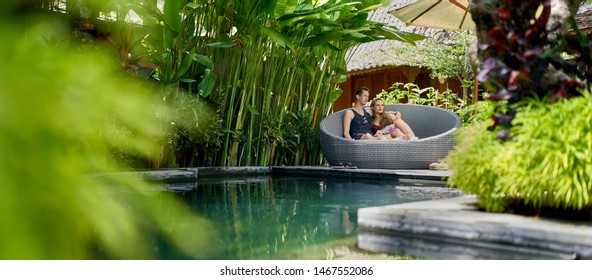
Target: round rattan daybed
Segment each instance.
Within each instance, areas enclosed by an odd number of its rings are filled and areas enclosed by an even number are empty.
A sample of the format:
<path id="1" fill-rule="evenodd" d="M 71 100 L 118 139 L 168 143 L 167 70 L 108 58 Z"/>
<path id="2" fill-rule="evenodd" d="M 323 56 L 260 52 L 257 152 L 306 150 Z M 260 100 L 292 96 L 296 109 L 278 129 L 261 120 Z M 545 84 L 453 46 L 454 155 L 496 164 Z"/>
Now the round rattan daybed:
<path id="1" fill-rule="evenodd" d="M 331 166 L 349 166 L 367 169 L 427 169 L 430 164 L 438 161 L 445 157 L 454 146 L 453 133 L 461 124 L 460 118 L 455 114 L 447 110 L 430 106 L 410 104 L 393 104 L 384 106 L 387 111 L 400 111 L 404 119 L 410 126 L 419 139 L 403 141 L 399 140 L 378 141 L 370 140 L 346 140 L 343 136 L 343 115 L 346 109 L 333 113 L 322 120 L 320 124 L 320 142 L 325 158 Z"/>

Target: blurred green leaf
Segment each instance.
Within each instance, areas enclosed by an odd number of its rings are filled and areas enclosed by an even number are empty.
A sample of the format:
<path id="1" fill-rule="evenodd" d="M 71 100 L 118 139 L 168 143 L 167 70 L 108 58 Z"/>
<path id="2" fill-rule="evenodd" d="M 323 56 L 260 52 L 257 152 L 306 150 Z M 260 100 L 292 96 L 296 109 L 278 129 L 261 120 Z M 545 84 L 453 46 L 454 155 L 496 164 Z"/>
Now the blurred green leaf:
<path id="1" fill-rule="evenodd" d="M 263 26 L 262 25 L 261 29 L 262 33 L 267 35 L 270 39 L 280 46 L 285 47 L 292 49 L 294 48 L 294 44 L 287 38 L 280 33 L 270 28 Z"/>
<path id="2" fill-rule="evenodd" d="M 217 42 L 215 43 L 211 43 L 207 44 L 207 46 L 215 48 L 229 48 L 235 46 L 236 44 L 232 42 Z"/>
<path id="3" fill-rule="evenodd" d="M 179 32 L 181 28 L 181 19 L 180 15 L 181 7 L 181 0 L 168 0 L 164 2 L 164 19 L 165 23 L 171 30 L 175 32 Z"/>
<path id="4" fill-rule="evenodd" d="M 208 57 L 204 55 L 198 54 L 194 54 L 193 56 L 193 60 L 202 65 L 203 65 L 208 68 L 213 69 L 214 69 L 214 64 L 212 60 Z"/>
<path id="5" fill-rule="evenodd" d="M 298 66 L 300 68 L 304 70 L 310 76 L 314 76 L 315 74 L 315 69 L 306 63 L 305 62 L 301 62 Z"/>
<path id="6" fill-rule="evenodd" d="M 248 104 L 245 104 L 246 108 L 248 109 L 251 114 L 255 115 L 259 115 L 259 114 L 258 110 L 254 107 Z"/>
<path id="7" fill-rule="evenodd" d="M 178 66 L 172 79 L 170 82 L 172 83 L 177 81 L 178 80 L 184 75 L 186 74 L 190 67 L 194 59 L 194 54 L 192 53 L 184 53 L 181 62 Z"/>
<path id="8" fill-rule="evenodd" d="M 201 82 L 199 83 L 198 88 L 200 96 L 205 97 L 209 96 L 212 91 L 214 88 L 216 81 L 217 77 L 216 74 L 209 69 L 205 69 L 204 72 L 204 76 Z"/>
<path id="9" fill-rule="evenodd" d="M 79 45 L 67 52 L 58 47 L 39 45 L 37 39 L 56 32 L 55 25 L 29 20 L 26 32 L 14 32 L 24 25 L 20 22 L 0 21 L 0 41 L 9 43 L 0 45 L 0 58 L 3 64 L 0 70 L 0 148 L 0 227 L 0 259 L 155 259 L 153 240 L 155 236 L 162 237 L 192 258 L 207 258 L 212 227 L 207 220 L 196 216 L 169 193 L 165 193 L 139 178 L 119 173 L 130 169 L 117 155 L 123 153 L 150 161 L 158 156 L 160 140 L 165 139 L 161 124 L 170 122 L 171 110 L 163 105 L 148 85 L 133 79 L 119 70 L 120 66 L 105 58 L 105 53 Z M 187 239 L 199 241 L 187 243 Z"/>
<path id="10" fill-rule="evenodd" d="M 330 103 L 334 103 L 343 93 L 343 90 L 341 89 L 335 89 L 330 92 L 330 100 L 329 98 Z"/>

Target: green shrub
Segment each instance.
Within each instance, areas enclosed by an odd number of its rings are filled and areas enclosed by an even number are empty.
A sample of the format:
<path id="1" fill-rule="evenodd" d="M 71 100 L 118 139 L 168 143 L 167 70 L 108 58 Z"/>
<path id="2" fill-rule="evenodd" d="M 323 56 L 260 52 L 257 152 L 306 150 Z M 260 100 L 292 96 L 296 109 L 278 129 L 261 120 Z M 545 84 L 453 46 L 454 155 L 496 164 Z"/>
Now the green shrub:
<path id="1" fill-rule="evenodd" d="M 478 122 L 482 122 L 488 120 L 490 120 L 492 115 L 494 114 L 495 108 L 497 104 L 495 102 L 484 100 L 476 103 L 465 106 L 458 110 L 453 112 L 458 114 L 462 121 L 465 125 Z"/>
<path id="2" fill-rule="evenodd" d="M 162 236 L 189 256 L 206 258 L 211 226 L 207 220 L 196 216 L 169 193 L 165 193 L 136 178 L 117 176 L 108 181 L 92 173 L 124 169 L 121 162 L 113 156 L 113 149 L 125 150 L 132 154 L 149 157 L 155 154 L 162 134 L 155 117 L 153 93 L 146 86 L 120 73 L 117 65 L 111 65 L 95 53 L 70 49 L 66 50 L 39 44 L 42 38 L 56 32 L 56 26 L 31 20 L 26 25 L 26 32 L 16 32 L 23 24 L 17 19 L 12 21 L 2 17 L 0 24 L 0 54 L 0 151 L 0 259 L 87 259 L 100 258 L 133 259 L 155 258 L 153 239 Z"/>
<path id="3" fill-rule="evenodd" d="M 470 193 L 477 194 L 480 206 L 488 211 L 501 212 L 512 206 L 524 206 L 533 209 L 541 209 L 545 208 L 578 210 L 591 208 L 592 182 L 589 177 L 592 172 L 592 97 L 588 92 L 582 97 L 561 101 L 551 105 L 542 101 L 531 101 L 529 106 L 520 109 L 514 122 L 515 127 L 513 140 L 503 143 L 495 140 L 495 131 L 487 131 L 487 127 L 491 125 L 491 121 L 480 122 L 461 129 L 457 139 L 457 146 L 446 159 L 450 166 L 455 171 L 448 183 Z"/>
<path id="4" fill-rule="evenodd" d="M 387 104 L 401 103 L 401 100 L 406 99 L 408 103 L 413 104 L 417 104 L 428 105 L 436 103 L 438 99 L 436 97 L 436 91 L 433 87 L 429 87 L 421 89 L 419 86 L 413 83 L 408 83 L 404 84 L 399 82 L 395 82 L 389 89 L 391 91 L 383 91 L 376 96 L 382 98 L 385 102 Z"/>
<path id="5" fill-rule="evenodd" d="M 498 161 L 499 152 L 503 147 L 501 143 L 495 140 L 495 135 L 486 130 L 490 123 L 486 121 L 461 128 L 457 136 L 457 142 L 455 148 L 450 153 L 445 160 L 451 169 L 455 170 L 452 176 L 448 179 L 448 183 L 466 192 L 476 194 L 479 198 L 479 205 L 489 211 L 499 211 L 503 210 L 502 201 L 490 195 L 495 192 L 499 192 L 497 183 L 499 175 L 499 168 L 503 168 Z"/>
<path id="6" fill-rule="evenodd" d="M 435 88 L 431 87 L 421 88 L 417 85 L 413 83 L 408 83 L 404 84 L 396 81 L 389 89 L 391 91 L 381 91 L 376 97 L 384 100 L 385 104 L 392 104 L 405 102 L 411 104 L 416 104 L 432 106 L 436 106 L 440 108 L 446 109 L 462 116 L 463 122 L 468 121 L 473 113 L 473 109 L 468 110 L 470 106 L 467 106 L 466 102 L 455 93 L 450 90 L 439 93 Z M 367 105 L 371 105 L 369 101 Z"/>
<path id="7" fill-rule="evenodd" d="M 192 167 L 206 165 L 206 160 L 211 159 L 212 155 L 221 148 L 223 139 L 222 126 L 223 128 L 222 120 L 216 112 L 209 106 L 195 96 L 190 94 L 181 92 L 173 95 L 171 106 L 175 109 L 171 117 L 171 121 L 166 122 L 167 135 L 166 139 L 162 142 L 169 154 L 166 157 L 168 162 L 161 163 L 167 167 Z"/>

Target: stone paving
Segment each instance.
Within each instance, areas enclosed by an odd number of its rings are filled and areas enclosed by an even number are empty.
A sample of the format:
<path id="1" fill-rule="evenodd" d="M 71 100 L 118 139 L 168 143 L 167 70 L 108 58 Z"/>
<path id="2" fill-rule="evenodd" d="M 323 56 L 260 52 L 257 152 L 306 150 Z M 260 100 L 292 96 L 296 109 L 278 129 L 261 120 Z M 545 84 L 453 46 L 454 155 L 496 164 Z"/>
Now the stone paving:
<path id="1" fill-rule="evenodd" d="M 405 254 L 437 259 L 592 259 L 592 223 L 563 221 L 509 214 L 484 212 L 477 209 L 477 198 L 471 194 L 464 197 L 408 203 L 379 207 L 362 208 L 358 210 L 358 246 L 362 249 L 377 252 Z"/>

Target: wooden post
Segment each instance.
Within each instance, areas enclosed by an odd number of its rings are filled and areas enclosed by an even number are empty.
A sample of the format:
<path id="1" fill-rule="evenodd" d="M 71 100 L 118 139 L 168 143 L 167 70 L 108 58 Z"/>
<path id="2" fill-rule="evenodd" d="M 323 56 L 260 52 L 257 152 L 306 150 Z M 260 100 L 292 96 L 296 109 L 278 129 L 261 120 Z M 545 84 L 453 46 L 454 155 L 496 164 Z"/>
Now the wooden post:
<path id="1" fill-rule="evenodd" d="M 474 81 L 474 85 L 473 100 L 473 104 L 475 104 L 478 102 L 478 98 L 479 90 L 478 92 L 479 83 L 476 77 L 475 77 Z"/>
<path id="2" fill-rule="evenodd" d="M 479 83 L 476 76 L 475 75 L 474 82 L 473 100 L 473 105 L 475 105 L 478 101 L 478 89 Z M 477 114 L 477 110 L 475 108 L 473 111 L 473 115 L 475 115 Z"/>

